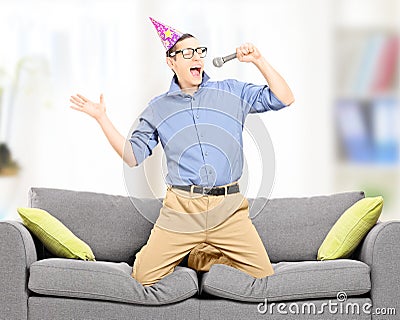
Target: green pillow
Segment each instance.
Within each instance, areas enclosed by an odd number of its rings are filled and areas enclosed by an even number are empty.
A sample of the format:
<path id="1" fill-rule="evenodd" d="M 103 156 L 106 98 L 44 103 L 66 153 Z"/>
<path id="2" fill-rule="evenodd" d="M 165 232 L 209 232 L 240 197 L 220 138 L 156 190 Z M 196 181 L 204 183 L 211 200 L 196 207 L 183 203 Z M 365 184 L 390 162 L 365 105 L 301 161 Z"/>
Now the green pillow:
<path id="1" fill-rule="evenodd" d="M 60 221 L 44 210 L 35 208 L 18 208 L 17 210 L 22 219 L 23 223 L 32 233 L 36 235 L 43 244 L 50 252 L 59 257 L 95 261 L 95 257 L 91 249 L 87 244 L 77 237 L 63 224 Z"/>
<path id="2" fill-rule="evenodd" d="M 317 259 L 320 260 L 329 260 L 341 258 L 347 258 L 351 255 L 368 232 L 377 222 L 382 210 L 383 204 L 383 198 L 379 196 L 377 197 L 369 197 L 360 200 L 344 212 L 329 232 L 319 249 Z"/>

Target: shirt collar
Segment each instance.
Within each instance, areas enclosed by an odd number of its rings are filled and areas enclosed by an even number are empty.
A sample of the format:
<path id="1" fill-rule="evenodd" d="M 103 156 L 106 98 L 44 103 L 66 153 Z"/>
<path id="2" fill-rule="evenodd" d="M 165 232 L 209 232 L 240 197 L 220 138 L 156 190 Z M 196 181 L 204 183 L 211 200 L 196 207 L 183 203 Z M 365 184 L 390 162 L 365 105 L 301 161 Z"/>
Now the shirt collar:
<path id="1" fill-rule="evenodd" d="M 177 77 L 178 76 L 174 75 L 171 81 L 170 87 L 168 93 L 167 91 L 167 95 L 176 95 L 183 94 L 179 86 Z M 207 82 L 210 78 L 203 70 L 203 73 L 202 82 L 199 87 L 203 87 Z"/>

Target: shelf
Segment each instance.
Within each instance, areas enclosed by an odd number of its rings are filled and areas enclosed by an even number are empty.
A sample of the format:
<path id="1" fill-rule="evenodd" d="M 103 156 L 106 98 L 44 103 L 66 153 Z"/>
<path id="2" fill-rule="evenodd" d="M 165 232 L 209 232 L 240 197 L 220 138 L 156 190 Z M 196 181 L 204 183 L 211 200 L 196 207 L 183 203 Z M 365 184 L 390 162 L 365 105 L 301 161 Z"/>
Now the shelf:
<path id="1" fill-rule="evenodd" d="M 363 29 L 371 28 L 387 30 L 399 29 L 399 0 L 337 0 L 335 3 L 335 22 L 336 28 Z"/>
<path id="2" fill-rule="evenodd" d="M 347 162 L 338 162 L 336 166 L 336 170 L 346 174 L 361 175 L 384 175 L 388 174 L 393 175 L 400 175 L 400 164 L 387 165 L 383 164 L 362 164 Z"/>
<path id="3" fill-rule="evenodd" d="M 335 190 L 363 190 L 367 196 L 382 195 L 385 202 L 383 214 L 385 218 L 400 215 L 400 75 L 399 49 L 400 35 L 400 0 L 337 0 L 335 4 L 333 24 L 332 44 L 334 61 L 332 107 L 335 123 L 333 170 Z"/>

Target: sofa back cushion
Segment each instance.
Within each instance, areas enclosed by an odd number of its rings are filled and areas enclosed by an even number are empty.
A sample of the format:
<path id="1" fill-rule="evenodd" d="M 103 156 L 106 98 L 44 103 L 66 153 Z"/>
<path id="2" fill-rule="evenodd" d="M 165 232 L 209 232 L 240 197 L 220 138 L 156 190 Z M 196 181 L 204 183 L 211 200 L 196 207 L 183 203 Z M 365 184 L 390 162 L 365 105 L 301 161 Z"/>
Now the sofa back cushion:
<path id="1" fill-rule="evenodd" d="M 135 255 L 147 241 L 162 204 L 160 199 L 144 199 L 132 198 L 125 196 L 111 195 L 89 192 L 42 188 L 31 188 L 29 195 L 30 207 L 39 208 L 47 211 L 59 220 L 77 236 L 90 246 L 97 260 L 133 263 Z M 139 212 L 147 212 L 145 217 Z"/>
<path id="2" fill-rule="evenodd" d="M 304 198 L 291 198 L 271 199 L 263 198 L 249 199 L 250 215 L 257 230 L 267 250 L 271 262 L 312 260 L 316 260 L 319 248 L 330 230 L 343 213 L 356 202 L 365 197 L 364 192 L 347 192 L 323 196 L 316 196 Z"/>
<path id="3" fill-rule="evenodd" d="M 162 204 L 162 199 L 142 199 L 138 198 L 89 192 L 42 188 L 31 188 L 29 196 L 30 207 L 39 208 L 47 211 L 58 219 L 78 237 L 88 244 L 92 249 L 97 260 L 133 263 L 136 254 L 147 241 Z M 329 231 L 345 210 L 364 197 L 364 192 L 350 192 L 323 196 L 317 196 L 305 198 L 291 198 L 271 199 L 263 198 L 249 199 L 250 211 L 250 216 L 266 248 L 272 262 L 289 261 L 315 260 L 319 248 Z"/>

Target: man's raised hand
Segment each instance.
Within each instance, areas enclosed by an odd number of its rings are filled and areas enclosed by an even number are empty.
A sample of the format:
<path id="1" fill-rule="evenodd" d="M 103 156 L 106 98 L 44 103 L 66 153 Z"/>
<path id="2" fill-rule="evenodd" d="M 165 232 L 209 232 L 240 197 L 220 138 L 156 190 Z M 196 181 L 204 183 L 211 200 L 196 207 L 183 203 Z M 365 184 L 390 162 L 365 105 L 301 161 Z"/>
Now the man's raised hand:
<path id="1" fill-rule="evenodd" d="M 255 62 L 262 57 L 261 54 L 257 48 L 251 43 L 245 43 L 240 46 L 241 47 L 236 48 L 236 53 L 237 59 L 241 62 L 251 62 L 255 63 Z"/>
<path id="2" fill-rule="evenodd" d="M 105 106 L 103 94 L 100 95 L 100 102 L 98 103 L 93 102 L 85 97 L 79 94 L 75 95 L 77 96 L 71 96 L 70 101 L 73 105 L 69 107 L 75 110 L 83 112 L 89 115 L 95 119 L 98 120 L 104 115 L 105 115 L 106 110 L 106 106 Z"/>

